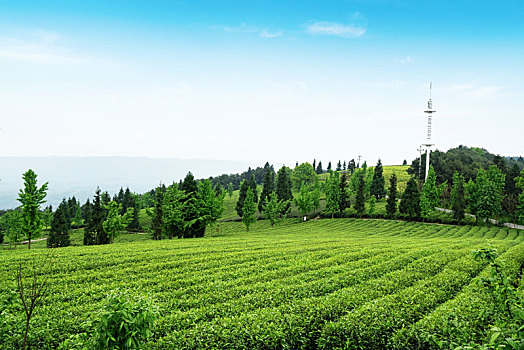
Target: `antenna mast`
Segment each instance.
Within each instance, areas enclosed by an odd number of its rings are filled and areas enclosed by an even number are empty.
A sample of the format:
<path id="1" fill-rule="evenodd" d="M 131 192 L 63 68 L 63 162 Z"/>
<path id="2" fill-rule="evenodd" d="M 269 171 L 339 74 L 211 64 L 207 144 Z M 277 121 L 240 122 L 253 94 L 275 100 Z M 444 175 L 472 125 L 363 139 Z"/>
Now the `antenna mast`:
<path id="1" fill-rule="evenodd" d="M 425 178 L 425 182 L 427 179 L 430 162 L 430 157 L 431 147 L 434 146 L 431 142 L 432 126 L 432 114 L 436 112 L 436 110 L 433 110 L 431 94 L 432 92 L 432 83 L 430 82 L 429 98 L 428 103 L 428 108 L 423 112 L 428 114 L 427 137 L 427 143 L 422 146 L 426 146 L 426 159 Z"/>

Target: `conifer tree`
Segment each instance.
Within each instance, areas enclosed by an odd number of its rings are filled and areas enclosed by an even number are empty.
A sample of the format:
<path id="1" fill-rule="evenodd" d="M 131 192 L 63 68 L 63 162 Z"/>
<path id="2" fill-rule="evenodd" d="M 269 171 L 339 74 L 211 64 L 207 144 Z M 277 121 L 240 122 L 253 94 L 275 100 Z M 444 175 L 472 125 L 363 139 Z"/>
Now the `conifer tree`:
<path id="1" fill-rule="evenodd" d="M 110 243 L 103 227 L 103 223 L 106 218 L 106 210 L 103 208 L 100 189 L 97 188 L 91 209 L 90 214 L 89 220 L 86 225 L 84 232 L 84 245 L 88 245 L 105 244 Z"/>
<path id="2" fill-rule="evenodd" d="M 346 161 L 344 161 L 342 170 L 344 171 L 348 170 L 347 169 Z"/>
<path id="3" fill-rule="evenodd" d="M 397 177 L 395 173 L 394 172 L 390 179 L 390 186 L 388 191 L 388 195 L 386 207 L 386 213 L 389 217 L 393 217 L 396 213 L 397 209 Z"/>
<path id="4" fill-rule="evenodd" d="M 427 178 L 422 188 L 421 201 L 420 199 L 421 213 L 422 217 L 427 217 L 435 208 L 439 203 L 441 193 L 439 188 L 436 184 L 436 176 L 435 171 L 432 165 L 430 165 Z"/>
<path id="5" fill-rule="evenodd" d="M 155 237 L 161 237 L 163 231 L 171 240 L 174 236 L 181 238 L 184 233 L 184 226 L 185 224 L 184 219 L 185 201 L 186 197 L 185 193 L 178 188 L 178 184 L 173 183 L 163 194 L 161 204 L 161 221 L 156 223 L 161 225 L 160 229 L 154 231 L 154 239 L 161 239 Z"/>
<path id="6" fill-rule="evenodd" d="M 316 168 L 316 173 L 318 174 L 322 174 L 323 172 L 322 166 L 322 162 L 320 161 L 319 160 L 318 166 Z"/>
<path id="7" fill-rule="evenodd" d="M 340 180 L 338 172 L 330 172 L 329 177 L 326 181 L 325 185 L 326 201 L 326 206 L 325 211 L 330 214 L 333 219 L 335 213 L 339 212 L 340 208 Z"/>
<path id="8" fill-rule="evenodd" d="M 336 171 L 340 172 L 341 170 L 342 172 L 342 165 L 340 159 L 337 164 Z"/>
<path id="9" fill-rule="evenodd" d="M 254 195 L 253 191 L 247 191 L 246 197 L 244 203 L 242 210 L 243 215 L 242 217 L 242 221 L 245 225 L 246 227 L 246 231 L 250 231 L 249 230 L 250 225 L 256 222 L 255 211 L 256 213 L 256 205 L 254 201 Z"/>
<path id="10" fill-rule="evenodd" d="M 163 235 L 163 216 L 164 218 L 163 210 L 164 206 L 163 201 L 166 190 L 165 185 L 161 184 L 156 187 L 155 191 L 153 212 L 148 209 L 147 208 L 146 212 L 152 221 L 151 226 L 152 240 L 161 240 Z M 181 204 L 184 205 L 183 201 Z"/>
<path id="11" fill-rule="evenodd" d="M 254 174 L 253 174 L 250 179 L 249 182 L 249 186 L 253 192 L 254 197 L 253 199 L 256 205 L 258 202 L 258 198 L 257 185 Z"/>
<path id="12" fill-rule="evenodd" d="M 269 196 L 274 190 L 275 185 L 274 182 L 274 176 L 275 176 L 274 172 L 273 167 L 268 167 L 265 174 L 264 179 L 263 188 L 258 205 L 259 212 L 262 213 L 262 211 L 264 206 L 267 202 L 269 198 Z"/>
<path id="13" fill-rule="evenodd" d="M 356 168 L 355 161 L 356 160 L 352 159 L 348 162 L 348 170 L 349 170 L 351 174 L 353 174 Z"/>
<path id="14" fill-rule="evenodd" d="M 292 170 L 284 166 L 282 166 L 279 170 L 277 174 L 276 192 L 278 201 L 287 203 L 286 211 L 290 207 L 290 203 L 293 199 L 292 190 L 292 183 L 290 174 Z"/>
<path id="15" fill-rule="evenodd" d="M 187 197 L 183 200 L 185 204 L 184 218 L 185 224 L 183 237 L 186 238 L 203 237 L 205 233 L 206 222 L 205 217 L 202 216 L 202 210 L 198 196 L 198 184 L 190 171 L 184 179 L 180 187 L 180 190 L 184 191 Z"/>
<path id="16" fill-rule="evenodd" d="M 519 195 L 518 199 L 518 203 L 516 213 L 519 219 L 519 220 L 524 221 L 524 169 L 520 172 L 520 176 L 514 178 L 515 182 L 515 186 L 519 189 L 523 190 L 522 191 Z"/>
<path id="17" fill-rule="evenodd" d="M 350 196 L 348 192 L 348 186 L 347 173 L 343 172 L 340 178 L 340 185 L 339 183 L 340 188 L 339 192 L 340 194 L 339 209 L 340 210 L 338 211 L 342 213 L 345 209 L 350 208 L 351 204 L 351 200 Z"/>
<path id="18" fill-rule="evenodd" d="M 240 187 L 239 196 L 238 201 L 237 199 L 236 209 L 238 216 L 241 217 L 243 216 L 243 212 L 242 212 L 247 194 L 250 190 L 249 184 L 247 180 L 243 180 Z"/>
<path id="19" fill-rule="evenodd" d="M 234 187 L 232 182 L 229 182 L 227 189 L 227 193 L 229 197 L 228 206 L 228 215 L 231 216 L 231 200 L 234 193 Z"/>
<path id="20" fill-rule="evenodd" d="M 371 197 L 369 205 L 369 208 L 368 212 L 370 216 L 370 217 L 374 217 L 374 216 L 376 209 L 376 199 L 375 197 Z"/>
<path id="21" fill-rule="evenodd" d="M 30 169 L 23 174 L 24 184 L 24 188 L 19 191 L 18 200 L 21 204 L 22 208 L 22 225 L 21 223 L 22 234 L 25 235 L 29 242 L 28 249 L 31 247 L 31 239 L 40 233 L 42 225 L 41 221 L 41 217 L 39 213 L 40 205 L 45 203 L 46 192 L 48 187 L 48 182 L 44 183 L 40 188 L 37 185 L 37 174 L 32 170 Z"/>
<path id="22" fill-rule="evenodd" d="M 363 174 L 362 173 L 359 177 L 357 194 L 356 197 L 354 207 L 356 211 L 360 216 L 364 213 L 365 207 L 365 202 L 364 191 L 365 183 Z"/>
<path id="23" fill-rule="evenodd" d="M 463 220 L 465 217 L 465 196 L 464 179 L 462 175 L 455 171 L 453 178 L 453 187 L 451 193 L 451 197 L 453 216 L 456 220 Z"/>
<path id="24" fill-rule="evenodd" d="M 374 172 L 373 176 L 370 190 L 370 194 L 376 198 L 377 200 L 385 197 L 386 193 L 385 184 L 385 180 L 383 176 L 383 169 L 382 164 L 380 159 L 379 159 L 375 168 L 374 167 Z"/>
<path id="25" fill-rule="evenodd" d="M 332 170 L 332 165 L 330 160 L 327 167 L 327 172 L 328 172 Z"/>
<path id="26" fill-rule="evenodd" d="M 49 234 L 47 241 L 47 248 L 65 247 L 70 245 L 70 223 L 67 218 L 68 205 L 64 199 L 58 207 L 53 217 Z"/>
<path id="27" fill-rule="evenodd" d="M 314 170 L 315 168 L 316 170 L 316 160 L 315 158 L 312 165 Z"/>
<path id="28" fill-rule="evenodd" d="M 411 177 L 407 184 L 406 188 L 403 194 L 402 193 L 402 198 L 399 207 L 399 213 L 406 214 L 411 217 L 416 218 L 420 217 L 421 213 L 420 200 L 420 192 L 417 184 L 415 178 Z"/>

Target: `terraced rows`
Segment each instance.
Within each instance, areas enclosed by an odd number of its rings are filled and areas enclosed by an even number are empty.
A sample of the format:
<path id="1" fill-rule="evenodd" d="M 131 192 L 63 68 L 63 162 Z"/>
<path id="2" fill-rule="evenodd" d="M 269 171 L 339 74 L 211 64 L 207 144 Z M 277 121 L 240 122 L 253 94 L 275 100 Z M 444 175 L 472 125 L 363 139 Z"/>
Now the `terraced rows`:
<path id="1" fill-rule="evenodd" d="M 49 280 L 49 297 L 34 317 L 30 341 L 32 348 L 55 348 L 70 335 L 88 331 L 85 321 L 94 318 L 108 291 L 118 288 L 130 289 L 132 293 L 149 295 L 162 311 L 154 329 L 154 339 L 146 347 L 153 349 L 169 348 L 262 349 L 412 348 L 433 346 L 427 335 L 432 334 L 453 338 L 445 326 L 454 318 L 459 332 L 474 324 L 472 340 L 483 337 L 487 323 L 478 316 L 486 300 L 480 285 L 473 282 L 475 276 L 486 273 L 484 264 L 473 260 L 471 251 L 489 244 L 500 252 L 510 275 L 518 276 L 524 263 L 523 237 L 518 231 L 496 228 L 462 227 L 378 220 L 328 219 L 303 223 L 290 220 L 270 230 L 266 222 L 257 222 L 251 232 L 245 233 L 241 223 L 221 223 L 221 236 L 189 240 L 145 241 L 94 247 L 71 247 L 57 250 L 53 274 Z M 43 256 L 45 251 L 4 251 L 0 251 L 0 269 L 4 277 L 0 282 L 0 292 L 4 294 L 13 289 L 16 264 Z M 0 348 L 12 348 L 20 340 L 14 335 L 8 344 L 0 344 Z"/>

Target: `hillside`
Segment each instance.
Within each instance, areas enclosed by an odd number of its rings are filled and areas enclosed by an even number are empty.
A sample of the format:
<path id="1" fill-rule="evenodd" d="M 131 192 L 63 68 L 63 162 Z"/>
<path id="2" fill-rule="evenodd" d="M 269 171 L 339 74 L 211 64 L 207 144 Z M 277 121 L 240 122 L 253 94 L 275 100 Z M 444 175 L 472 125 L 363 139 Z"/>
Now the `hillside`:
<path id="1" fill-rule="evenodd" d="M 449 226 L 379 220 L 340 219 L 311 221 L 303 223 L 290 219 L 271 229 L 266 221 L 258 221 L 248 234 L 241 223 L 222 223 L 218 233 L 213 229 L 202 239 L 152 241 L 145 235 L 124 235 L 117 244 L 102 246 L 60 248 L 56 253 L 48 296 L 33 318 L 29 341 L 32 349 L 55 348 L 72 335 L 91 331 L 109 290 L 127 289 L 132 296 L 146 295 L 159 307 L 160 313 L 153 329 L 153 337 L 145 349 L 178 348 L 249 349 L 313 348 L 334 349 L 342 347 L 406 348 L 407 344 L 432 349 L 428 335 L 444 340 L 451 335 L 464 341 L 484 342 L 488 320 L 478 317 L 486 307 L 488 297 L 473 277 L 488 274 L 486 264 L 473 259 L 471 251 L 489 245 L 498 251 L 506 261 L 505 271 L 516 279 L 524 262 L 523 232 L 498 228 Z M 47 249 L 1 251 L 0 264 L 4 278 L 0 282 L 0 295 L 6 295 L 13 287 L 17 263 L 40 259 L 47 253 Z M 9 349 L 19 347 L 21 326 L 15 318 L 6 318 L 11 331 L 0 335 L 0 348 Z M 446 326 L 449 319 L 455 320 L 453 330 Z M 35 248 L 46 246 L 42 242 L 34 244 Z"/>

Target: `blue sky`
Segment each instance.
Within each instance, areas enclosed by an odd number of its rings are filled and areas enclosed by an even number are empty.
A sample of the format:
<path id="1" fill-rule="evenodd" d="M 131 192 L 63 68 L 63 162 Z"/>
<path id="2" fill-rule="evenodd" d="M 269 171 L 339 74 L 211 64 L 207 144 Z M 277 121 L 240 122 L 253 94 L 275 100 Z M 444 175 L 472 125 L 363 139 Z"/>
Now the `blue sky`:
<path id="1" fill-rule="evenodd" d="M 524 4 L 519 1 L 375 1 L 69 1 L 13 1 L 0 3 L 0 78 L 0 155 L 123 155 L 223 159 L 292 164 L 314 158 L 327 160 L 350 159 L 360 154 L 372 164 L 380 157 L 388 165 L 415 158 L 418 145 L 424 141 L 426 119 L 423 112 L 427 100 L 429 81 L 433 81 L 433 97 L 435 106 L 434 141 L 441 150 L 461 144 L 486 147 L 494 153 L 524 155 L 522 108 L 520 102 L 524 96 L 522 59 L 524 52 Z"/>

